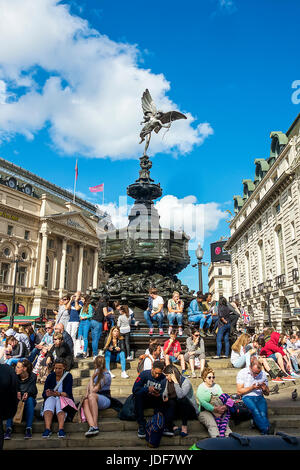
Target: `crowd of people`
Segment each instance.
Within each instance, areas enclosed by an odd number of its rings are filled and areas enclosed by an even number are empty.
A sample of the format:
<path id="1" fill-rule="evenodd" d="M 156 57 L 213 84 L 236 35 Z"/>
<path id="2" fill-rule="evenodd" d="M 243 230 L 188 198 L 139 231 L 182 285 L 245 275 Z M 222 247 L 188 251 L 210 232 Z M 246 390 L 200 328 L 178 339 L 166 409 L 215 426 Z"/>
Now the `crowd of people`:
<path id="1" fill-rule="evenodd" d="M 188 333 L 183 348 L 183 340 L 179 341 L 184 329 L 183 313 L 184 305 L 177 291 L 168 302 L 168 339 L 153 338 L 154 322 L 158 322 L 159 336 L 164 336 L 164 300 L 153 287 L 149 293 L 148 306 L 143 315 L 149 327 L 149 346 L 139 360 L 137 375 L 132 391 L 135 402 L 135 413 L 138 426 L 138 437 L 144 438 L 146 434 L 145 408 L 151 408 L 164 414 L 165 424 L 163 434 L 167 436 L 179 435 L 183 437 L 188 436 L 188 420 L 198 419 L 206 428 L 211 437 L 226 437 L 230 432 L 230 419 L 234 410 L 234 401 L 216 382 L 215 370 L 207 366 L 204 338 L 216 336 L 216 359 L 223 357 L 229 358 L 233 367 L 239 369 L 237 373 L 237 393 L 251 412 L 254 424 L 263 435 L 273 432 L 268 417 L 265 397 L 269 394 L 268 380 L 279 383 L 299 378 L 300 352 L 300 332 L 290 335 L 279 333 L 269 327 L 252 336 L 242 328 L 237 331 L 238 322 L 245 327 L 238 304 L 231 305 L 223 296 L 216 304 L 210 294 L 197 293 L 187 309 Z M 0 363 L 13 367 L 17 378 L 17 399 L 23 403 L 26 423 L 24 439 L 32 438 L 32 425 L 37 396 L 37 381 L 44 383 L 42 414 L 45 426 L 42 438 L 50 438 L 53 416 L 57 415 L 59 439 L 65 437 L 64 424 L 66 419 L 71 419 L 76 410 L 73 394 L 73 379 L 71 371 L 74 365 L 74 356 L 77 356 L 76 341 L 83 341 L 82 357 L 88 357 L 89 333 L 91 334 L 91 356 L 94 362 L 94 370 L 80 405 L 89 427 L 84 436 L 89 437 L 99 434 L 98 412 L 111 406 L 111 382 L 115 376 L 111 371 L 111 363 L 121 363 L 121 378 L 128 379 L 125 362 L 132 360 L 130 341 L 131 328 L 138 325 L 132 309 L 116 301 L 112 306 L 103 298 L 95 305 L 90 297 L 77 293 L 73 296 L 62 297 L 55 319 L 47 321 L 44 328 L 34 329 L 32 325 L 16 328 L 1 329 L 0 336 Z M 7 419 L 4 439 L 11 439 L 13 431 L 13 415 Z M 191 379 L 203 379 L 195 394 Z M 181 420 L 181 427 L 174 424 L 176 419 Z M 103 336 L 102 349 L 99 349 L 99 341 Z M 221 355 L 224 340 L 225 354 Z"/>

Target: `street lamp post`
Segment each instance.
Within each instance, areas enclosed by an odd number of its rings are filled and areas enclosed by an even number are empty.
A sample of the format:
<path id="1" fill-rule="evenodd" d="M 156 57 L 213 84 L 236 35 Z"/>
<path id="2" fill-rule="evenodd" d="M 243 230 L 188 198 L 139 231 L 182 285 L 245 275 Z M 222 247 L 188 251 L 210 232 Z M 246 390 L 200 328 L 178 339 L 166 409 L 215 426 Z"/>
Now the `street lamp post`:
<path id="1" fill-rule="evenodd" d="M 20 259 L 17 256 L 14 261 L 16 263 L 14 280 L 13 291 L 12 304 L 12 308 L 10 320 L 10 328 L 13 328 L 15 312 L 16 305 L 15 301 L 16 293 L 16 288 L 18 271 L 18 267 Z"/>
<path id="2" fill-rule="evenodd" d="M 203 285 L 202 270 L 202 266 L 203 262 L 202 261 L 204 253 L 204 251 L 199 242 L 196 252 L 196 256 L 198 261 L 197 266 L 198 264 L 198 269 L 199 287 L 199 291 L 202 292 L 203 292 Z"/>

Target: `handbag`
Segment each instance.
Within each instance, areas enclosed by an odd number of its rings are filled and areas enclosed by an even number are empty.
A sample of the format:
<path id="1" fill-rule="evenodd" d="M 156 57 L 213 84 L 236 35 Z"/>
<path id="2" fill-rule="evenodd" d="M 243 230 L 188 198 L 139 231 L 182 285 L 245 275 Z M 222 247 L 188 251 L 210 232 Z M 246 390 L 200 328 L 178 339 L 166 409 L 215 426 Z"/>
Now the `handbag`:
<path id="1" fill-rule="evenodd" d="M 83 402 L 85 398 L 85 396 L 82 396 L 77 406 L 77 410 L 73 418 L 72 422 L 79 423 L 85 422 L 87 421 L 85 415 L 83 407 Z"/>
<path id="2" fill-rule="evenodd" d="M 22 422 L 23 415 L 24 409 L 24 405 L 25 407 L 24 401 L 20 400 L 18 403 L 17 410 L 15 416 L 13 418 L 13 423 L 16 424 L 21 424 Z"/>
<path id="3" fill-rule="evenodd" d="M 123 406 L 118 415 L 119 419 L 122 420 L 132 421 L 136 421 L 135 404 L 135 397 L 132 393 L 126 400 Z"/>

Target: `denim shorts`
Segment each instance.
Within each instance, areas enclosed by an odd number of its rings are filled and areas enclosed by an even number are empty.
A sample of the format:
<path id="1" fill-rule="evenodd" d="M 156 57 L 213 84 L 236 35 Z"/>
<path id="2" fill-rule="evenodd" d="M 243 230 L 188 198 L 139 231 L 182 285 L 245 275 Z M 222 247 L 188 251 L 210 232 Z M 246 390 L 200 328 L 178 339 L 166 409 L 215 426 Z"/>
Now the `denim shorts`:
<path id="1" fill-rule="evenodd" d="M 277 361 L 277 359 L 275 353 L 271 354 L 271 355 L 266 358 L 268 359 L 273 359 L 276 363 Z"/>
<path id="2" fill-rule="evenodd" d="M 178 361 L 178 358 L 177 358 L 173 356 L 169 356 L 169 358 L 170 362 L 175 363 L 179 362 Z"/>

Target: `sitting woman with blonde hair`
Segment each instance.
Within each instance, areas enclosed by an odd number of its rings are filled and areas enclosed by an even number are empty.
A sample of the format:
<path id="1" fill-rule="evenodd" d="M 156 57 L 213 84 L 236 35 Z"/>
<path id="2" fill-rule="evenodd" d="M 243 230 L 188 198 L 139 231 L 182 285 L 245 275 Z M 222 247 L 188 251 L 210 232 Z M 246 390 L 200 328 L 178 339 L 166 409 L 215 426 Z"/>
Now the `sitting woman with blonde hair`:
<path id="1" fill-rule="evenodd" d="M 98 419 L 98 410 L 101 410 L 109 408 L 111 403 L 111 392 L 110 394 L 111 378 L 110 373 L 106 370 L 105 363 L 105 359 L 102 355 L 95 358 L 95 369 L 88 385 L 86 396 L 82 405 L 89 426 L 89 430 L 85 434 L 86 437 L 90 437 L 99 434 Z"/>
<path id="2" fill-rule="evenodd" d="M 126 373 L 126 366 L 125 345 L 124 338 L 121 336 L 119 328 L 114 326 L 111 329 L 109 334 L 104 348 L 106 365 L 107 370 L 110 374 L 113 379 L 116 376 L 110 372 L 110 362 L 120 362 L 122 371 L 121 374 L 121 378 L 130 378 Z"/>
<path id="3" fill-rule="evenodd" d="M 231 404 L 229 395 L 224 394 L 220 386 L 215 383 L 215 374 L 213 369 L 209 367 L 204 369 L 202 376 L 203 383 L 198 386 L 196 397 L 199 403 L 199 412 L 198 419 L 208 431 L 210 438 L 228 436 L 231 432 L 229 425 L 229 412 L 228 407 L 233 405 L 233 399 Z"/>
<path id="4" fill-rule="evenodd" d="M 241 334 L 232 346 L 231 357 L 231 362 L 234 368 L 242 368 L 250 365 L 250 355 L 248 351 L 247 353 L 246 346 L 250 343 L 251 339 L 250 335 L 246 333 L 242 334 L 242 336 Z"/>

